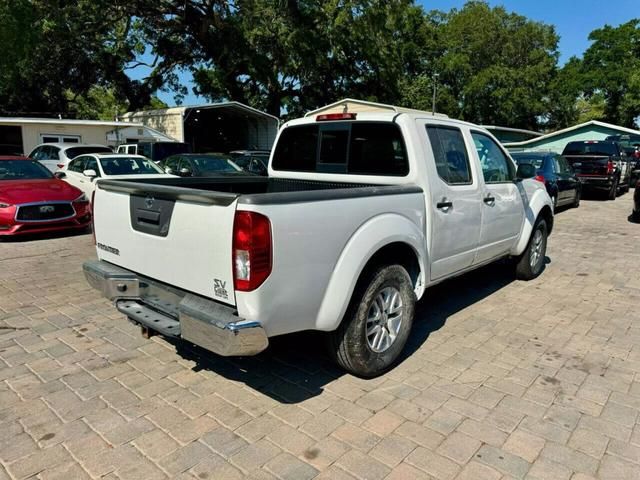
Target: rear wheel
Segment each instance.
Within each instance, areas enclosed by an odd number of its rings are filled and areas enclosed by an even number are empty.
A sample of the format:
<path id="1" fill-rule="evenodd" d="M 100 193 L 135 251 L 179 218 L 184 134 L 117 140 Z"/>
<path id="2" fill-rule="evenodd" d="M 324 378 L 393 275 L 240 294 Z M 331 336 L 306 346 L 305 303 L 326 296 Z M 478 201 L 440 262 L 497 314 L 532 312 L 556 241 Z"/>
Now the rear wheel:
<path id="1" fill-rule="evenodd" d="M 609 191 L 608 198 L 610 200 L 615 200 L 617 195 L 618 189 L 619 180 L 616 178 L 613 183 Z"/>
<path id="2" fill-rule="evenodd" d="M 548 231 L 546 221 L 542 218 L 538 218 L 534 227 L 528 244 L 526 249 L 520 257 L 516 266 L 516 277 L 521 280 L 530 280 L 536 278 L 542 271 L 544 266 L 546 251 Z"/>
<path id="3" fill-rule="evenodd" d="M 350 305 L 339 328 L 330 334 L 330 347 L 332 356 L 341 367 L 353 374 L 363 377 L 375 377 L 385 372 L 396 363 L 407 341 L 412 325 L 416 300 L 411 280 L 406 270 L 400 265 L 381 266 L 365 277 L 356 289 Z"/>
<path id="4" fill-rule="evenodd" d="M 574 207 L 572 208 L 578 208 L 580 204 L 581 196 L 581 191 L 580 189 L 576 189 L 575 198 L 572 206 Z"/>

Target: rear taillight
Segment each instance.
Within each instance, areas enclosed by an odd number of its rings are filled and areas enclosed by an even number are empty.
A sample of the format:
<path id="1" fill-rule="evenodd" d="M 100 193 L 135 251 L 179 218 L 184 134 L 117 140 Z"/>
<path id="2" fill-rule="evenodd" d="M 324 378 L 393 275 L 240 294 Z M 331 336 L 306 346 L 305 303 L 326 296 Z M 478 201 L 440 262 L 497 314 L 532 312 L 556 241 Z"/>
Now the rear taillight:
<path id="1" fill-rule="evenodd" d="M 95 227 L 94 214 L 94 209 L 95 189 L 92 193 L 91 198 L 90 210 L 91 214 L 91 225 L 93 241 L 93 244 L 96 245 Z"/>
<path id="2" fill-rule="evenodd" d="M 63 163 L 58 163 L 57 166 L 60 170 L 61 169 L 63 168 L 65 164 Z"/>
<path id="3" fill-rule="evenodd" d="M 612 174 L 614 170 L 614 165 L 613 161 L 609 160 L 607 164 L 607 174 Z"/>
<path id="4" fill-rule="evenodd" d="M 534 178 L 534 180 L 544 183 L 546 182 L 546 181 L 545 177 L 541 174 L 537 174 Z"/>
<path id="5" fill-rule="evenodd" d="M 233 253 L 232 259 L 234 271 L 234 285 L 236 291 L 252 291 L 259 287 L 271 273 L 272 265 L 272 250 L 271 227 L 269 219 L 265 216 L 255 212 L 245 211 L 237 211 L 235 215 L 233 233 Z"/>
<path id="6" fill-rule="evenodd" d="M 640 150 L 636 150 L 633 154 L 634 157 L 640 159 Z"/>

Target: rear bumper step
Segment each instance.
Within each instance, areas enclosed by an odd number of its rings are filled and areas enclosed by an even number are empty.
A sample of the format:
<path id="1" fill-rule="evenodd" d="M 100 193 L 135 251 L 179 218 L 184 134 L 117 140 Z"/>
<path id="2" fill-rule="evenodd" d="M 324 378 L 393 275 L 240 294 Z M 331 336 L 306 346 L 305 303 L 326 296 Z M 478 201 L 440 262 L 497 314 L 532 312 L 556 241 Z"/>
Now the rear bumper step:
<path id="1" fill-rule="evenodd" d="M 180 337 L 180 322 L 174 318 L 153 310 L 143 303 L 133 300 L 116 300 L 116 308 L 134 322 L 167 336 L 176 337 Z"/>
<path id="2" fill-rule="evenodd" d="M 223 356 L 242 356 L 255 355 L 268 347 L 268 338 L 262 325 L 258 322 L 248 321 L 239 317 L 235 309 L 208 299 L 156 282 L 104 261 L 87 261 L 83 266 L 86 279 L 91 286 L 101 292 L 104 297 L 114 301 L 118 310 L 140 325 L 168 336 L 181 338 Z"/>

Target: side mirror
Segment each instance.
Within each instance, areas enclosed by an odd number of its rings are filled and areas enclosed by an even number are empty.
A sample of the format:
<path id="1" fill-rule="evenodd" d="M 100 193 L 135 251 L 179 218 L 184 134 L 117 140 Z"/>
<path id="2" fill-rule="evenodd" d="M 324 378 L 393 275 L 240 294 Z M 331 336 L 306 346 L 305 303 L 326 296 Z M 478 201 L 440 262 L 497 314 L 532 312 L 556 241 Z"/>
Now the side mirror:
<path id="1" fill-rule="evenodd" d="M 522 163 L 524 164 L 519 164 L 517 169 L 516 176 L 517 180 L 521 180 L 536 177 L 536 168 L 534 165 L 527 163 Z"/>
<path id="2" fill-rule="evenodd" d="M 55 178 L 62 179 L 66 177 L 66 173 L 62 171 L 58 171 L 53 174 Z"/>
<path id="3" fill-rule="evenodd" d="M 181 170 L 180 168 L 180 175 L 183 176 L 191 176 L 192 173 L 190 169 L 186 168 L 182 168 Z"/>
<path id="4" fill-rule="evenodd" d="M 93 169 L 83 170 L 83 175 L 87 177 L 93 178 L 97 177 L 97 174 L 95 170 Z"/>

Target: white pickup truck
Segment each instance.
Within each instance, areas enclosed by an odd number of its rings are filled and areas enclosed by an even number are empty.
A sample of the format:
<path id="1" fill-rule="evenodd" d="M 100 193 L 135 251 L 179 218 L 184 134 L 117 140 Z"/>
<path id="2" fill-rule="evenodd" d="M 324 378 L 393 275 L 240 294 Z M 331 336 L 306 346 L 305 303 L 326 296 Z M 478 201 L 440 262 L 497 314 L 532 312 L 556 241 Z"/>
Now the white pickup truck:
<path id="1" fill-rule="evenodd" d="M 547 238 L 553 226 L 552 203 L 542 184 L 527 177 L 534 175 L 525 164 L 517 172 L 515 163 L 489 132 L 475 125 L 416 111 L 396 112 L 324 114 L 290 121 L 282 126 L 269 162 L 268 177 L 172 178 L 145 180 L 101 180 L 95 193 L 94 212 L 98 261 L 85 262 L 84 269 L 88 282 L 116 304 L 117 309 L 143 328 L 178 337 L 221 355 L 254 355 L 267 348 L 270 337 L 305 330 L 327 331 L 332 354 L 343 368 L 362 377 L 380 375 L 396 362 L 411 332 L 415 304 L 429 286 L 501 258 L 513 257 L 517 278 L 532 279 L 543 270 Z"/>

